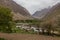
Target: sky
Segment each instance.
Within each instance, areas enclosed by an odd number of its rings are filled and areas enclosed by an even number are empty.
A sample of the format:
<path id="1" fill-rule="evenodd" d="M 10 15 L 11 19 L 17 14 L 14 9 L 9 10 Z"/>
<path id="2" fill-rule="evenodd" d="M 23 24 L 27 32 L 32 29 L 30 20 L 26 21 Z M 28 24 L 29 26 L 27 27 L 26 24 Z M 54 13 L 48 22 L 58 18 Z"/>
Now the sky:
<path id="1" fill-rule="evenodd" d="M 15 2 L 27 9 L 30 13 L 30 14 L 34 14 L 36 11 L 46 8 L 50 6 L 52 6 L 59 2 L 60 2 L 60 0 L 14 0 Z"/>

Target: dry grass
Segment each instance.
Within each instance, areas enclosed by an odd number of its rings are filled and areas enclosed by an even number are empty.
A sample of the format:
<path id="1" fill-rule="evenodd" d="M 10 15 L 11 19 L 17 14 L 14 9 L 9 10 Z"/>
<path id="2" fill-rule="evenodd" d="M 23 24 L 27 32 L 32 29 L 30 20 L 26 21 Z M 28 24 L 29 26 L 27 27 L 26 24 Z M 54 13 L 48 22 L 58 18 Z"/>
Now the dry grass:
<path id="1" fill-rule="evenodd" d="M 0 33 L 0 37 L 3 38 L 7 39 L 8 40 L 60 40 L 60 37 L 56 37 L 48 36 L 41 35 L 37 35 L 33 34 L 35 35 L 31 34 L 20 34 L 16 33 L 10 34 L 4 33 Z"/>

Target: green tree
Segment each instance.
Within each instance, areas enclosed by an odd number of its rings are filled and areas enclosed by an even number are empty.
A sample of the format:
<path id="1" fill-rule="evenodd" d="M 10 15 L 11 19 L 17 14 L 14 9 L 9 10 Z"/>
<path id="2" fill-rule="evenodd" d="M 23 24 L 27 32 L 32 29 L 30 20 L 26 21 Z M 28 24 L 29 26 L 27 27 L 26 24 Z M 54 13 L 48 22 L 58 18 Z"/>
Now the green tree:
<path id="1" fill-rule="evenodd" d="M 0 31 L 7 32 L 12 32 L 12 21 L 13 23 L 12 17 L 11 10 L 7 8 L 0 6 Z"/>

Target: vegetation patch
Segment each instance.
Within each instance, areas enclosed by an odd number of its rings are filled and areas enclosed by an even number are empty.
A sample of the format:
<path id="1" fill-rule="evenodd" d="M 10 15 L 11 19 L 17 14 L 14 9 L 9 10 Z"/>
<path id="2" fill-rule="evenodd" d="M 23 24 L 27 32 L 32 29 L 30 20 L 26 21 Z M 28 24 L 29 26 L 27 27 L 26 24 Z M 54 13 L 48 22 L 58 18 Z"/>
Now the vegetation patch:
<path id="1" fill-rule="evenodd" d="M 7 39 L 1 38 L 0 39 L 1 40 L 5 40 Z"/>

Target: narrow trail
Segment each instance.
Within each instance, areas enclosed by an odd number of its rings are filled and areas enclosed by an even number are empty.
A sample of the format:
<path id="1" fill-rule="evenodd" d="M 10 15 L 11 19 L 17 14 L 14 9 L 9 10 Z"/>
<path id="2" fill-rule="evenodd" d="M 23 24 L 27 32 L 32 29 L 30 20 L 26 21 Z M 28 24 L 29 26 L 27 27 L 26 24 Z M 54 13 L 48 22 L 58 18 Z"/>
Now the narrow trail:
<path id="1" fill-rule="evenodd" d="M 4 33 L 0 33 L 0 38 L 4 38 L 8 40 L 60 40 L 60 37 L 55 37 L 49 36 L 37 35 L 33 34 L 35 35 L 31 34 L 22 34 L 14 33 L 10 34 Z"/>

